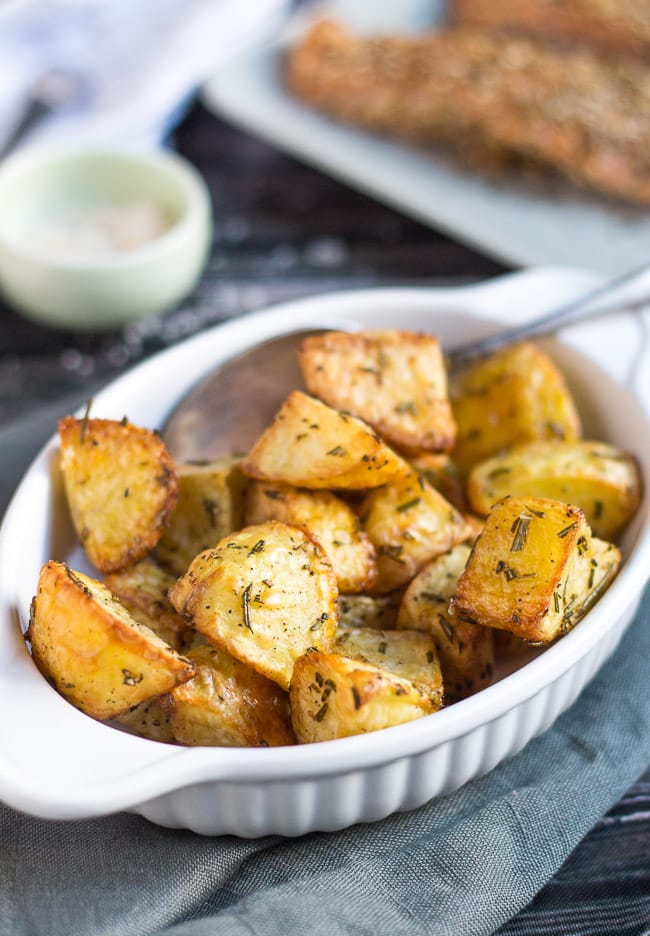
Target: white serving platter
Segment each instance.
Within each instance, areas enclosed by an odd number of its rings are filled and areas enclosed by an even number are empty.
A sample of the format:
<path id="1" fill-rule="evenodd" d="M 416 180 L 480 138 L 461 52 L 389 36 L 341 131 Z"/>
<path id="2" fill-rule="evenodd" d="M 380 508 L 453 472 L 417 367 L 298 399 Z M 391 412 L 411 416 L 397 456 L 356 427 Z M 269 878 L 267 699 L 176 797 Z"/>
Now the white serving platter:
<path id="1" fill-rule="evenodd" d="M 0 800 L 37 816 L 73 819 L 131 809 L 164 826 L 189 828 L 205 834 L 297 835 L 316 830 L 333 830 L 417 807 L 440 794 L 452 791 L 520 750 L 567 708 L 614 649 L 636 610 L 650 567 L 650 512 L 647 494 L 622 543 L 625 563 L 609 591 L 572 631 L 529 663 L 474 696 L 415 722 L 378 732 L 319 744 L 272 748 L 183 748 L 135 737 L 88 718 L 59 696 L 35 668 L 23 638 L 41 564 L 51 558 L 67 560 L 74 569 L 84 562 L 73 535 L 57 469 L 58 440 L 53 436 L 29 469 L 10 504 L 0 534 Z M 446 345 L 493 330 L 499 322 L 514 323 L 582 293 L 596 282 L 592 274 L 572 270 L 538 269 L 463 288 L 358 290 L 298 300 L 218 326 L 149 359 L 107 387 L 95 400 L 93 415 L 119 419 L 126 413 L 135 424 L 159 428 L 181 396 L 216 364 L 263 340 L 306 327 L 347 328 L 398 326 L 437 333 Z M 573 329 L 546 345 L 566 375 L 581 410 L 587 435 L 615 442 L 638 456 L 646 492 L 650 488 L 649 347 L 642 319 L 628 315 Z"/>
<path id="2" fill-rule="evenodd" d="M 203 86 L 204 104 L 220 116 L 253 133 L 307 163 L 406 214 L 511 265 L 570 265 L 603 272 L 620 272 L 646 262 L 650 249 L 650 212 L 584 194 L 569 186 L 543 189 L 513 178 L 496 185 L 431 153 L 333 122 L 294 100 L 284 91 L 280 71 L 283 49 L 313 17 L 332 14 L 356 30 L 367 33 L 420 31 L 444 18 L 444 4 L 438 0 L 328 0 L 299 13 L 276 43 L 252 50 L 225 66 Z"/>

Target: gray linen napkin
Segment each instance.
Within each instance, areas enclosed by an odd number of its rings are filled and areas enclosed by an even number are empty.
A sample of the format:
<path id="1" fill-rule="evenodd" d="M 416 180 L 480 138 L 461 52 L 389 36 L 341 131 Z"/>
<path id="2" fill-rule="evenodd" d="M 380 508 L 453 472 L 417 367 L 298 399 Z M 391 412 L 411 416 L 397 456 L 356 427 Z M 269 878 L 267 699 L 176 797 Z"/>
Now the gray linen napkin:
<path id="1" fill-rule="evenodd" d="M 204 838 L 189 832 L 161 829 L 136 816 L 125 814 L 90 821 L 56 822 L 33 819 L 0 805 L 0 935 L 5 936 L 168 936 L 324 934 L 328 936 L 418 934 L 434 936 L 482 936 L 493 932 L 529 902 L 556 871 L 587 831 L 617 800 L 650 763 L 650 694 L 647 690 L 647 662 L 650 657 L 650 589 L 640 611 L 613 658 L 554 727 L 488 775 L 416 811 L 333 834 L 313 834 L 293 841 L 274 837 L 251 842 L 230 837 Z M 51 431 L 56 406 L 41 419 L 0 430 L 0 508 L 32 453 Z M 631 919 L 618 916 L 617 935 L 647 933 L 648 919 Z M 600 923 L 596 912 L 588 936 L 611 934 L 611 913 Z"/>

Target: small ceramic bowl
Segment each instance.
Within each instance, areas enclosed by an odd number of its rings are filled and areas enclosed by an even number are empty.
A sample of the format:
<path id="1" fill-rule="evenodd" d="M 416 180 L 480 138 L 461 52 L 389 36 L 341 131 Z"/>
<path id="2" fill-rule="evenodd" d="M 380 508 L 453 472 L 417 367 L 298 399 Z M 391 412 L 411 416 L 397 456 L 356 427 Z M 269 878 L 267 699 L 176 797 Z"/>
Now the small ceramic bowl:
<path id="1" fill-rule="evenodd" d="M 204 266 L 210 242 L 211 216 L 209 193 L 199 173 L 185 160 L 168 152 L 140 153 L 118 150 L 41 148 L 11 157 L 0 169 L 0 289 L 9 303 L 30 318 L 53 327 L 87 331 L 107 330 L 174 306 L 193 288 Z"/>

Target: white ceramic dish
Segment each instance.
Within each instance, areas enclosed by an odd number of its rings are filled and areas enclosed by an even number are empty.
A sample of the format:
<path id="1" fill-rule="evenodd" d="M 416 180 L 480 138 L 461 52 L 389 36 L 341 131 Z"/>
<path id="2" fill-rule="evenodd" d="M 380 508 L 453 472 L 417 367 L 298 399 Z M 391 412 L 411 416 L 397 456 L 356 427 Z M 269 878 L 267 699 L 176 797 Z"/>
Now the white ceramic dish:
<path id="1" fill-rule="evenodd" d="M 57 443 L 54 437 L 40 453 L 17 490 L 0 533 L 0 798 L 20 810 L 52 818 L 88 817 L 125 809 L 136 811 L 157 823 L 210 834 L 233 833 L 244 836 L 336 829 L 415 807 L 491 769 L 546 728 L 569 705 L 615 647 L 634 612 L 650 567 L 650 516 L 647 496 L 624 540 L 625 563 L 613 586 L 573 631 L 526 666 L 480 693 L 436 714 L 385 731 L 315 745 L 261 749 L 180 748 L 138 738 L 91 720 L 58 696 L 33 665 L 22 636 L 41 564 L 49 558 L 68 559 L 73 567 L 82 567 L 55 470 Z M 220 326 L 156 356 L 116 381 L 95 399 L 94 414 L 118 419 L 126 412 L 133 421 L 151 427 L 160 426 L 178 398 L 214 364 L 261 340 L 308 325 L 352 328 L 394 325 L 433 331 L 449 342 L 491 330 L 495 320 L 514 322 L 585 290 L 595 282 L 591 275 L 574 271 L 536 270 L 461 289 L 389 289 L 341 293 L 300 300 Z M 613 441 L 638 454 L 647 490 L 650 486 L 650 428 L 636 391 L 620 382 L 634 373 L 648 386 L 648 360 L 639 366 L 642 321 L 627 316 L 567 332 L 563 342 L 549 345 L 575 391 L 588 432 Z M 592 354 L 603 346 L 618 370 L 595 364 Z"/>
<path id="2" fill-rule="evenodd" d="M 44 146 L 18 153 L 0 166 L 0 288 L 8 301 L 27 316 L 48 326 L 79 331 L 104 331 L 174 306 L 193 288 L 207 260 L 211 230 L 211 211 L 209 191 L 198 171 L 183 158 L 167 152 L 142 153 L 112 148 Z M 147 240 L 122 249 L 88 252 L 88 242 L 105 239 L 108 212 L 113 231 L 121 216 L 122 236 L 134 237 L 133 224 L 142 231 L 143 213 Z M 52 235 L 53 229 L 61 236 L 61 230 L 76 232 L 75 240 L 63 251 Z M 87 220 L 104 216 L 104 229 L 94 230 Z M 159 226 L 151 231 L 152 217 Z"/>
<path id="3" fill-rule="evenodd" d="M 302 27 L 306 18 L 302 12 L 276 44 L 253 50 L 223 68 L 204 86 L 203 100 L 213 111 L 321 170 L 411 216 L 479 248 L 483 252 L 514 265 L 566 264 L 604 272 L 619 272 L 646 262 L 650 239 L 650 213 L 582 194 L 570 188 L 539 190 L 511 179 L 497 186 L 430 153 L 341 125 L 301 105 L 285 93 L 279 75 L 282 45 Z M 315 6 L 319 14 L 332 14 L 361 32 L 421 31 L 444 15 L 443 0 L 328 0 Z"/>

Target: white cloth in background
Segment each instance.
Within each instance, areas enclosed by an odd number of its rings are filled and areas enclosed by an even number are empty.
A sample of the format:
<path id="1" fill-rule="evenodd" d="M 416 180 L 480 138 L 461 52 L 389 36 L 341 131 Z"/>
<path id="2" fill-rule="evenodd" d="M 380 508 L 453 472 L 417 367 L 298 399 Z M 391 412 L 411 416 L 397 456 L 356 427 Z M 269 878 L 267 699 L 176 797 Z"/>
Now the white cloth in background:
<path id="1" fill-rule="evenodd" d="M 148 147 L 161 143 L 180 116 L 184 105 L 203 80 L 247 45 L 265 40 L 280 25 L 288 8 L 288 0 L 3 0 L 0 7 L 0 147 L 18 121 L 34 83 L 51 69 L 64 69 L 82 77 L 79 102 L 58 111 L 38 126 L 24 142 L 99 142 Z"/>

